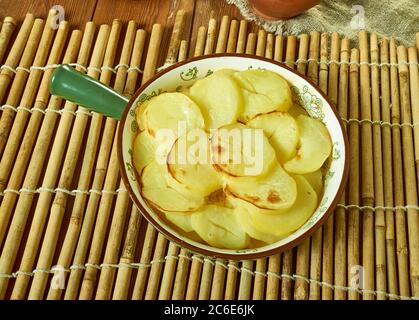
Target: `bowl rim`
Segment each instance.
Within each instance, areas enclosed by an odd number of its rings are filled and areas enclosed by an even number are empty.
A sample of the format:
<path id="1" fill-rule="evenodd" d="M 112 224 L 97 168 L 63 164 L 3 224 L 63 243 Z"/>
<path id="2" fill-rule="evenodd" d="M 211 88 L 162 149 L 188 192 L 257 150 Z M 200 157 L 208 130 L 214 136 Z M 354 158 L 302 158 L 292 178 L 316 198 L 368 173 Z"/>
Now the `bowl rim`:
<path id="1" fill-rule="evenodd" d="M 254 259 L 266 257 L 283 252 L 298 245 L 315 232 L 328 218 L 334 210 L 341 198 L 347 181 L 349 168 L 349 144 L 344 124 L 338 113 L 334 104 L 328 96 L 324 94 L 318 85 L 314 83 L 306 76 L 299 73 L 293 69 L 280 62 L 270 59 L 252 54 L 226 53 L 220 53 L 216 54 L 211 54 L 194 57 L 173 64 L 158 72 L 137 89 L 130 99 L 123 113 L 118 127 L 117 140 L 117 148 L 118 162 L 122 179 L 129 194 L 134 204 L 145 219 L 158 231 L 170 240 L 194 253 L 200 254 L 204 256 L 235 260 L 239 260 Z M 211 58 L 221 58 L 223 57 L 251 58 L 274 64 L 288 70 L 309 83 L 327 102 L 334 114 L 339 124 L 342 133 L 345 153 L 343 174 L 337 191 L 334 198 L 326 211 L 319 220 L 301 235 L 289 242 L 283 245 L 259 252 L 238 253 L 234 254 L 216 252 L 216 248 L 212 251 L 198 247 L 190 243 L 179 238 L 161 226 L 148 212 L 141 204 L 137 198 L 130 184 L 126 170 L 124 165 L 122 148 L 123 132 L 128 114 L 133 104 L 139 96 L 151 83 L 155 81 L 163 75 L 172 70 L 195 61 Z"/>

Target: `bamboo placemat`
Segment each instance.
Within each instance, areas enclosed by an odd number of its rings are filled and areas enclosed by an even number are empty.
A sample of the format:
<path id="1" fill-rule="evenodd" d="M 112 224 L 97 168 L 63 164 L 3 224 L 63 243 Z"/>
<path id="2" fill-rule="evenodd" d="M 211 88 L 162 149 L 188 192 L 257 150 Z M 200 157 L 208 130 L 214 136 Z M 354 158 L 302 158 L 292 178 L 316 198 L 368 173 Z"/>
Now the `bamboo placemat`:
<path id="1" fill-rule="evenodd" d="M 93 22 L 87 22 L 84 31 L 71 30 L 67 21 L 56 31 L 51 28 L 52 11 L 45 21 L 28 14 L 20 26 L 10 17 L 3 19 L 0 37 L 0 99 L 1 107 L 0 130 L 0 299 L 337 299 L 419 299 L 419 223 L 418 208 L 419 132 L 419 83 L 418 66 L 419 32 L 416 36 L 416 47 L 400 47 L 391 39 L 378 39 L 375 34 L 359 33 L 359 48 L 351 46 L 351 41 L 336 34 L 321 34 L 315 31 L 297 36 L 273 35 L 261 30 L 257 33 L 248 33 L 247 21 L 238 21 L 225 16 L 220 20 L 210 18 L 208 25 L 199 28 L 196 39 L 181 39 L 185 16 L 184 11 L 178 11 L 168 51 L 162 53 L 161 46 L 164 28 L 156 23 L 151 30 L 141 30 L 133 20 L 126 25 L 117 20 L 110 25 L 95 26 Z M 161 56 L 167 57 L 163 67 L 187 57 L 189 43 L 194 43 L 193 55 L 227 52 L 252 53 L 283 62 L 316 82 L 335 104 L 346 124 L 350 143 L 350 174 L 346 191 L 334 213 L 317 232 L 298 247 L 278 255 L 254 261 L 224 261 L 196 255 L 168 241 L 144 220 L 132 204 L 121 180 L 117 163 L 115 134 L 118 123 L 49 94 L 48 83 L 56 63 L 69 63 L 129 97 L 160 68 L 157 64 Z"/>

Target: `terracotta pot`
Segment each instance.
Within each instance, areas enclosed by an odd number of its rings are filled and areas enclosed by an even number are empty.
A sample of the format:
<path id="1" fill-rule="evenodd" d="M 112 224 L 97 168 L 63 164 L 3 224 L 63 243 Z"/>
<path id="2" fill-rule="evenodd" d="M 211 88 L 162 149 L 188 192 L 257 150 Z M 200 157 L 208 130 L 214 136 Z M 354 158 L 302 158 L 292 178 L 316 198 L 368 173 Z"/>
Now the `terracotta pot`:
<path id="1" fill-rule="evenodd" d="M 248 0 L 250 5 L 256 13 L 266 19 L 271 20 L 287 19 L 298 15 L 316 5 L 321 1 L 319 0 Z"/>

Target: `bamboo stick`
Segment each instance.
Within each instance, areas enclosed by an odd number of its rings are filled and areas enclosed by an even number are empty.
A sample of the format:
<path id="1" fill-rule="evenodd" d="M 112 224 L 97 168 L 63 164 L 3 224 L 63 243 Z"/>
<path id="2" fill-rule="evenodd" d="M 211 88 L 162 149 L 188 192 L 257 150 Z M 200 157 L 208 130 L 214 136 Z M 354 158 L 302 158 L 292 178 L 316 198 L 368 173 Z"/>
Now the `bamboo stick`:
<path id="1" fill-rule="evenodd" d="M 174 63 L 177 61 L 180 45 L 185 23 L 185 10 L 181 9 L 177 11 L 175 20 L 171 36 L 170 43 L 167 55 L 166 63 Z"/>
<path id="2" fill-rule="evenodd" d="M 217 23 L 216 19 L 212 18 L 209 20 L 208 29 L 208 30 L 206 38 L 204 53 L 206 55 L 212 53 L 214 49 L 215 39 L 216 35 Z"/>
<path id="3" fill-rule="evenodd" d="M 41 36 L 43 32 L 44 24 L 44 19 L 36 19 L 34 23 L 28 39 L 28 41 L 19 64 L 15 77 L 6 101 L 6 104 L 17 108 L 17 106 L 25 88 L 25 85 L 29 75 L 25 69 L 28 69 L 31 65 L 36 53 Z M 15 115 L 15 111 L 10 109 L 6 109 L 1 113 L 0 124 L 0 156 L 2 156 L 10 128 Z"/>
<path id="4" fill-rule="evenodd" d="M 276 254 L 276 255 L 269 257 L 268 271 L 267 274 L 266 295 L 266 299 L 269 300 L 277 300 L 279 297 L 279 292 L 281 263 L 281 256 L 280 254 Z"/>
<path id="5" fill-rule="evenodd" d="M 282 35 L 277 35 L 275 38 L 275 45 L 274 60 L 278 62 L 283 62 L 283 58 L 284 40 Z"/>
<path id="6" fill-rule="evenodd" d="M 210 299 L 213 300 L 220 300 L 223 298 L 224 294 L 225 283 L 226 271 L 226 261 L 221 259 L 218 259 L 214 269 L 214 274 L 212 284 Z"/>
<path id="7" fill-rule="evenodd" d="M 231 300 L 235 299 L 236 295 L 236 288 L 237 280 L 238 270 L 237 270 L 239 262 L 234 260 L 230 260 L 228 263 L 228 268 L 225 287 L 225 292 L 224 299 L 227 300 Z"/>
<path id="8" fill-rule="evenodd" d="M 265 278 L 267 259 L 265 258 L 260 258 L 256 260 L 255 274 L 254 277 L 253 294 L 252 299 L 255 300 L 263 300 L 265 295 L 265 284 L 266 276 Z"/>
<path id="9" fill-rule="evenodd" d="M 419 87 L 418 62 L 418 54 L 414 47 L 408 49 L 408 58 L 409 66 L 411 101 L 411 105 L 412 123 L 415 124 L 419 124 Z M 416 171 L 417 177 L 419 178 L 419 130 L 418 125 L 413 126 L 413 134 L 415 155 Z M 419 184 L 419 179 L 417 183 Z"/>
<path id="10" fill-rule="evenodd" d="M 205 26 L 200 26 L 202 27 L 199 27 L 197 36 L 195 49 L 194 53 L 194 57 L 202 55 L 204 51 L 206 36 L 207 31 Z"/>
<path id="11" fill-rule="evenodd" d="M 309 43 L 309 35 L 307 34 L 302 34 L 300 35 L 298 53 L 298 58 L 299 62 L 297 64 L 297 71 L 302 74 L 304 75 L 306 74 L 307 66 L 307 61 L 306 63 L 308 53 Z"/>
<path id="12" fill-rule="evenodd" d="M 359 191 L 360 185 L 360 148 L 359 144 L 360 140 L 360 129 L 358 124 L 354 122 L 349 122 L 349 129 L 350 158 L 349 171 L 349 178 L 348 201 L 351 205 L 359 206 L 360 202 L 360 195 Z M 349 287 L 355 287 L 355 281 L 356 272 L 355 268 L 360 264 L 360 253 L 359 249 L 360 241 L 360 216 L 358 207 L 351 207 L 348 213 L 348 257 L 347 272 L 348 278 L 347 282 Z M 359 49 L 352 49 L 350 60 L 351 61 L 349 79 L 349 100 L 350 104 L 349 111 L 349 118 L 354 119 L 359 119 L 359 69 L 358 65 L 359 61 Z M 348 300 L 359 300 L 359 294 L 353 289 L 348 292 Z"/>
<path id="13" fill-rule="evenodd" d="M 311 238 L 310 261 L 309 272 L 310 270 L 310 278 L 319 281 L 321 280 L 322 266 L 322 245 L 323 231 L 320 227 L 313 235 Z M 326 63 L 328 59 L 328 35 L 324 33 L 320 35 L 320 60 L 318 81 L 319 87 L 327 95 L 328 67 Z M 309 288 L 309 300 L 320 300 L 320 287 L 317 283 L 311 282 Z M 326 229 L 333 228 L 333 216 L 330 216 L 327 221 L 324 230 L 326 235 L 333 236 L 333 232 L 327 232 Z M 325 275 L 331 270 L 329 269 L 325 271 Z M 335 82 L 339 81 L 335 75 Z M 327 293 L 324 298 L 328 298 Z M 318 57 L 313 59 L 318 59 Z M 336 74 L 337 76 L 337 69 Z"/>
<path id="14" fill-rule="evenodd" d="M 239 30 L 237 42 L 236 53 L 244 53 L 245 51 L 246 42 L 247 32 L 247 24 L 248 24 L 246 20 L 241 20 Z"/>
<path id="15" fill-rule="evenodd" d="M 292 300 L 292 290 L 293 284 L 292 279 L 288 278 L 293 275 L 293 249 L 289 249 L 283 253 L 282 262 L 283 260 L 282 268 L 282 272 L 281 274 L 282 278 L 281 289 L 281 300 Z M 296 37 L 292 35 L 287 37 L 285 57 L 285 62 L 287 66 L 294 69 L 295 65 L 296 43 Z M 282 275 L 287 275 L 284 278 Z"/>
<path id="16" fill-rule="evenodd" d="M 349 65 L 348 67 L 350 52 L 350 41 L 348 38 L 344 38 L 341 43 L 340 54 L 340 60 L 342 63 L 339 70 L 339 89 L 336 85 L 337 79 L 336 75 L 338 67 L 338 64 L 331 64 L 330 68 L 329 85 L 329 98 L 336 94 L 338 89 L 339 94 L 332 98 L 337 99 L 339 96 L 338 105 L 340 115 L 347 119 L 348 115 L 348 108 L 349 94 L 348 90 L 349 78 Z M 335 257 L 334 261 L 335 271 L 334 276 L 336 285 L 344 287 L 347 286 L 347 233 L 346 212 L 344 208 L 338 207 L 335 211 Z M 339 44 L 340 40 L 338 34 L 332 33 L 331 60 L 339 61 Z M 334 295 L 334 300 L 346 300 L 346 291 L 335 288 Z M 346 204 L 346 189 L 341 198 L 340 204 Z M 349 127 L 345 125 L 346 130 Z"/>
<path id="17" fill-rule="evenodd" d="M 203 262 L 201 258 L 197 256 L 193 255 L 192 257 L 192 261 L 190 269 L 188 282 L 186 292 L 186 300 L 193 300 L 197 299 L 200 282 L 200 278 L 203 266 Z"/>
<path id="18" fill-rule="evenodd" d="M 419 52 L 419 32 L 417 32 L 416 35 L 416 47 Z"/>
<path id="19" fill-rule="evenodd" d="M 240 278 L 238 296 L 238 300 L 249 300 L 250 298 L 251 287 L 253 274 L 253 260 L 244 260 L 246 261 L 242 261 L 241 273 Z"/>
<path id="20" fill-rule="evenodd" d="M 245 53 L 248 54 L 254 54 L 256 43 L 256 34 L 253 33 L 249 33 L 247 38 L 246 49 Z"/>
<path id="21" fill-rule="evenodd" d="M 259 56 L 263 56 L 265 55 L 266 41 L 266 32 L 264 29 L 260 29 L 258 33 L 256 48 L 256 55 Z"/>
<path id="22" fill-rule="evenodd" d="M 203 266 L 201 276 L 200 284 L 198 294 L 198 300 L 208 300 L 210 296 L 210 293 L 213 276 L 214 268 L 214 262 L 211 260 L 204 258 L 203 261 Z"/>
<path id="23" fill-rule="evenodd" d="M 16 22 L 14 18 L 10 17 L 5 17 L 1 26 L 0 39 L 0 63 L 2 63 L 5 54 L 13 33 L 16 26 Z"/>
<path id="24" fill-rule="evenodd" d="M 297 42 L 297 38 L 295 36 L 291 35 L 287 37 L 286 47 L 285 62 L 285 63 L 288 67 L 293 68 L 295 67 L 295 58 Z"/>
<path id="25" fill-rule="evenodd" d="M 377 291 L 386 292 L 387 288 L 386 270 L 385 221 L 384 210 L 378 208 L 375 212 L 375 269 L 376 289 Z M 373 150 L 374 156 L 373 160 L 374 174 L 374 190 L 375 206 L 384 206 L 384 190 L 383 173 L 382 152 L 381 126 L 377 124 L 372 127 L 373 133 Z M 380 91 L 379 84 L 380 80 L 378 67 L 374 64 L 371 68 L 371 85 L 372 107 L 372 120 L 377 122 L 381 120 L 380 109 Z M 377 35 L 373 33 L 370 37 L 370 49 L 371 63 L 379 64 L 379 52 Z M 378 300 L 385 300 L 386 296 L 378 292 L 377 297 Z"/>
<path id="26" fill-rule="evenodd" d="M 328 59 L 328 41 L 329 43 L 328 34 L 326 33 L 322 33 L 320 39 L 320 56 L 319 77 L 319 86 L 322 91 L 327 94 L 328 92 L 328 67 L 327 63 Z M 335 71 L 337 75 L 337 70 L 335 70 Z M 337 94 L 337 88 L 336 90 L 335 88 L 336 92 Z M 336 101 L 335 99 L 335 103 L 336 105 Z"/>
<path id="27" fill-rule="evenodd" d="M 142 80 L 142 85 L 153 75 L 155 71 L 150 70 L 155 70 L 157 63 L 157 58 L 159 54 L 159 47 L 161 42 L 163 29 L 161 25 L 153 25 L 153 27 L 149 43 L 150 43 L 148 48 L 145 65 L 145 69 L 149 68 L 150 72 L 148 73 L 144 73 Z M 142 249 L 140 261 L 141 263 L 148 264 L 150 261 L 156 233 L 155 229 L 151 225 L 147 225 L 147 230 Z M 133 299 L 141 299 L 144 293 L 146 284 L 146 280 L 148 273 L 148 268 L 143 267 L 138 270 L 133 293 Z M 174 42 L 171 42 L 170 46 Z"/>
<path id="28" fill-rule="evenodd" d="M 362 181 L 361 190 L 361 204 L 364 206 L 373 206 L 375 201 L 374 194 L 374 175 L 373 156 L 372 152 L 373 148 L 372 137 L 372 124 L 364 121 L 361 125 L 361 167 Z M 362 244 L 363 289 L 370 290 L 374 290 L 374 219 L 373 212 L 369 209 L 365 209 L 363 213 Z M 364 31 L 359 32 L 360 56 L 360 63 L 364 63 L 360 67 L 360 90 L 361 112 L 361 118 L 371 120 L 370 74 L 369 66 L 365 63 L 369 63 L 368 34 Z M 364 300 L 370 300 L 375 297 L 368 292 L 364 292 L 363 297 Z"/>
<path id="29" fill-rule="evenodd" d="M 400 207 L 405 204 L 404 200 L 403 173 L 402 143 L 401 130 L 398 125 L 402 121 L 401 117 L 400 100 L 399 87 L 398 70 L 396 66 L 392 65 L 390 69 L 391 101 L 391 115 L 392 123 L 396 125 L 392 127 L 393 156 L 394 190 L 394 197 L 396 209 L 395 217 L 396 227 L 396 245 L 398 272 L 399 290 L 399 294 L 403 296 L 410 296 L 410 286 L 408 277 L 409 269 L 407 242 L 406 220 L 405 213 Z M 394 39 L 390 39 L 390 64 L 396 64 L 397 62 L 396 45 Z"/>
<path id="30" fill-rule="evenodd" d="M 31 33 L 32 28 L 34 24 L 35 19 L 32 14 L 26 14 L 25 18 L 14 42 L 12 47 L 9 52 L 4 64 L 14 69 L 16 68 L 21 58 L 25 48 L 30 46 L 27 42 Z M 5 68 L 1 70 L 0 77 L 0 104 L 4 98 L 10 83 L 15 76 L 11 70 Z"/>
<path id="31" fill-rule="evenodd" d="M 58 191 L 55 196 L 51 207 L 51 211 L 36 268 L 47 269 L 51 267 L 53 257 L 61 227 L 63 216 L 65 211 L 68 198 L 68 194 Z M 78 158 L 78 156 L 88 119 L 88 115 L 77 113 L 74 125 L 59 181 L 57 186 L 62 189 L 68 189 L 70 188 Z M 89 182 L 85 183 L 83 180 L 90 177 L 96 155 L 99 136 L 102 124 L 102 115 L 93 114 L 86 146 L 86 151 L 83 157 L 80 178 L 78 185 L 79 190 L 86 190 Z M 103 61 L 106 66 L 113 66 L 117 43 L 119 36 L 121 25 L 120 21 L 114 21 L 110 32 L 106 38 L 107 45 Z M 43 297 L 47 282 L 48 276 L 43 273 L 36 273 L 33 279 L 29 293 L 29 299 L 40 299 Z M 103 70 L 100 76 L 100 81 L 106 84 L 110 84 L 111 74 L 111 70 Z M 87 197 L 85 193 L 77 193 L 76 198 Z M 79 107 L 79 110 L 86 110 L 83 108 Z M 110 29 L 107 25 L 105 29 Z"/>
<path id="32" fill-rule="evenodd" d="M 310 47 L 310 55 L 314 58 L 318 58 L 314 56 L 316 52 L 312 50 L 313 46 L 316 46 L 315 41 L 316 35 L 311 40 L 307 34 L 303 34 L 300 36 L 300 40 L 298 56 L 297 71 L 305 76 L 307 70 L 306 65 L 307 55 Z M 309 262 L 310 242 L 310 238 L 306 238 L 297 248 L 296 271 L 297 275 L 308 279 L 309 269 Z M 308 299 L 308 283 L 304 279 L 296 278 L 294 286 L 294 300 L 304 300 Z M 313 66 L 310 71 L 313 72 Z"/>
<path id="33" fill-rule="evenodd" d="M 400 96 L 402 123 L 412 123 L 412 112 L 418 113 L 418 91 L 413 89 L 418 89 L 418 77 L 417 66 L 412 64 L 407 67 L 407 50 L 403 45 L 397 48 L 397 60 L 399 64 L 399 74 Z M 402 126 L 402 133 L 403 162 L 405 182 L 406 204 L 416 207 L 418 206 L 418 194 L 415 163 L 414 142 L 414 138 L 417 138 L 418 131 L 413 132 L 412 128 L 407 126 Z M 410 207 L 407 210 L 408 239 L 410 258 L 410 273 L 411 293 L 413 297 L 419 297 L 419 217 L 417 209 Z M 411 72 L 410 75 L 412 79 L 412 106 L 410 105 L 411 99 L 409 81 L 409 68 Z M 410 58 L 417 61 L 415 50 L 410 50 Z M 417 113 L 413 118 L 417 120 Z"/>
<path id="34" fill-rule="evenodd" d="M 227 46 L 226 52 L 228 53 L 232 53 L 236 51 L 237 36 L 239 28 L 239 23 L 237 20 L 233 19 L 231 22 L 229 32 Z"/>
<path id="35" fill-rule="evenodd" d="M 130 265 L 134 259 L 137 242 L 142 216 L 138 211 L 134 204 L 131 209 L 131 213 L 129 223 L 128 222 L 127 234 L 119 262 L 120 268 L 119 267 L 115 283 L 115 287 L 113 291 L 113 300 L 126 300 L 128 297 L 129 285 L 131 278 L 133 269 Z"/>
<path id="36" fill-rule="evenodd" d="M 173 286 L 172 297 L 173 300 L 180 300 L 184 299 L 188 274 L 190 258 L 190 255 L 186 249 L 180 249 L 179 260 L 177 266 L 176 274 Z"/>
<path id="37" fill-rule="evenodd" d="M 268 33 L 267 36 L 266 44 L 266 48 L 265 57 L 269 59 L 273 59 L 274 45 L 274 36 L 272 33 Z"/>
<path id="38" fill-rule="evenodd" d="M 108 239 L 114 239 L 108 242 L 103 263 L 113 264 L 117 263 L 120 243 L 122 239 L 123 229 L 125 222 L 125 212 L 127 212 L 129 204 L 129 198 L 126 191 L 122 192 L 118 195 L 114 211 L 115 213 L 111 225 L 111 229 L 109 233 Z M 140 66 L 144 47 L 146 34 L 144 30 L 138 30 L 136 33 L 134 48 L 133 46 L 136 23 L 132 20 L 128 27 L 125 44 L 126 52 L 121 55 L 121 61 L 125 60 L 127 64 L 131 55 L 131 66 Z M 98 286 L 96 293 L 96 299 L 110 299 L 112 292 L 112 285 L 116 270 L 113 268 L 105 268 L 101 270 Z M 117 161 L 115 161 L 115 165 L 111 165 L 108 169 L 105 182 L 105 189 L 113 188 L 117 185 L 114 181 L 119 177 Z M 131 215 L 128 226 L 126 243 L 131 245 L 134 240 L 128 239 L 133 233 L 131 229 L 137 230 L 138 226 L 139 214 L 134 205 L 131 211 Z M 116 160 L 117 152 L 117 140 L 114 138 L 111 154 L 111 158 Z M 125 92 L 128 97 L 131 97 L 135 90 L 135 81 L 131 87 L 125 86 Z M 124 261 L 120 260 L 120 263 L 132 263 L 133 256 L 129 262 L 126 260 L 134 251 L 129 250 L 128 246 L 128 251 L 125 256 L 126 258 Z M 109 198 L 106 205 L 108 208 L 112 203 L 113 198 L 102 194 L 101 207 L 105 197 Z M 118 185 L 120 190 L 125 189 L 121 180 Z M 135 76 L 138 77 L 138 71 Z M 127 268 L 123 270 L 127 271 Z"/>
<path id="39" fill-rule="evenodd" d="M 216 46 L 215 53 L 221 53 L 225 52 L 227 43 L 228 35 L 229 33 L 230 17 L 226 15 L 222 17 L 220 27 L 219 33 Z"/>
<path id="40" fill-rule="evenodd" d="M 32 117 L 30 123 L 26 126 L 27 121 L 30 115 L 27 111 L 21 110 L 17 110 L 13 124 L 11 119 L 7 126 L 11 128 L 9 133 L 3 132 L 7 137 L 5 144 L 4 153 L 0 163 L 0 191 L 6 186 L 2 183 L 8 180 L 10 172 L 14 167 L 20 170 L 14 172 L 20 176 L 18 185 L 9 186 L 9 188 L 18 188 L 23 177 L 26 165 L 31 152 L 31 148 L 25 149 L 27 145 L 32 146 L 36 137 L 42 115 L 39 111 Z M 62 53 L 68 33 L 68 23 L 64 21 L 56 36 L 49 58 L 48 53 L 52 43 L 54 31 L 51 27 L 51 20 L 56 11 L 52 11 L 47 20 L 33 64 L 36 66 L 43 66 L 47 61 L 47 64 L 54 64 L 58 63 Z M 49 84 L 53 70 L 51 69 L 44 72 L 41 70 L 35 70 L 31 71 L 21 100 L 20 105 L 31 109 L 34 103 L 34 108 L 44 110 L 47 104 L 50 95 L 49 90 Z M 26 129 L 26 133 L 24 139 L 20 145 L 21 138 Z M 21 146 L 19 156 L 15 161 L 16 154 Z"/>
<path id="41" fill-rule="evenodd" d="M 30 190 L 36 188 L 38 182 L 41 175 L 41 169 L 44 162 L 55 124 L 57 114 L 53 112 L 46 113 L 32 156 L 25 179 L 23 183 L 23 187 Z M 34 195 L 30 193 L 22 193 L 15 208 L 13 219 L 9 232 L 8 239 L 4 247 L 3 254 L 5 259 L 13 263 L 18 249 L 32 203 Z M 81 32 L 76 32 L 68 48 L 66 56 L 64 61 L 73 62 L 80 45 Z M 90 44 L 93 30 L 90 35 L 87 30 L 81 46 L 78 62 L 82 63 L 86 63 L 90 50 Z M 36 252 L 28 250 L 23 255 L 20 267 L 21 271 L 25 270 L 28 272 L 32 272 L 32 265 Z M 19 289 L 21 281 L 26 283 L 30 280 L 27 275 L 19 274 L 16 281 L 12 295 L 13 299 L 24 299 L 24 291 Z M 62 119 L 56 133 L 63 139 L 62 150 L 66 143 L 64 127 L 65 120 Z M 60 108 L 62 99 L 55 97 L 50 102 L 48 107 L 55 110 Z M 27 243 L 30 246 L 33 240 L 33 236 L 40 237 L 41 233 L 36 228 L 36 232 L 29 234 Z M 11 211 L 14 206 L 4 201 L 0 210 Z M 51 155 L 56 154 L 60 139 L 55 139 Z M 39 223 L 40 213 L 33 217 L 32 225 L 38 227 Z M 44 196 L 40 195 L 38 202 L 41 204 L 45 195 L 50 196 L 48 192 L 44 192 Z M 50 177 L 50 171 L 47 171 L 44 181 Z M 71 119 L 67 126 L 67 133 L 71 124 Z M 46 168 L 51 170 L 56 164 Z M 62 161 L 59 157 L 58 161 Z M 11 264 L 8 268 L 12 268 Z M 46 207 L 42 206 L 43 210 Z"/>
<path id="42" fill-rule="evenodd" d="M 386 244 L 386 255 L 388 292 L 391 294 L 398 295 L 397 263 L 395 237 L 395 222 L 393 210 L 389 209 L 385 211 L 385 222 L 386 228 L 385 232 Z M 390 208 L 394 207 L 393 192 L 392 151 L 391 130 L 390 126 L 383 126 L 382 129 L 383 151 L 383 169 L 384 191 L 384 203 L 386 207 Z M 380 61 L 382 64 L 380 78 L 381 76 L 381 118 L 383 122 L 391 123 L 390 92 L 390 78 L 389 67 L 385 64 L 389 63 L 389 44 L 388 40 L 384 38 L 380 44 Z"/>

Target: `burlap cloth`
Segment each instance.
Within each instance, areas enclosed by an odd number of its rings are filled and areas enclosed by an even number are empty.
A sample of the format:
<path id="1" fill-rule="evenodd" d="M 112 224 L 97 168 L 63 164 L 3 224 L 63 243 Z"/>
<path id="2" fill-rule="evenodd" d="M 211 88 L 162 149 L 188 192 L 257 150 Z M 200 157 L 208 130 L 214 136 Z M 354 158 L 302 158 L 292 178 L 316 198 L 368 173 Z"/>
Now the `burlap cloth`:
<path id="1" fill-rule="evenodd" d="M 268 31 L 278 34 L 293 34 L 297 35 L 315 30 L 321 32 L 337 32 L 346 36 L 352 39 L 356 42 L 356 35 L 362 29 L 373 32 L 382 37 L 393 37 L 398 40 L 401 44 L 408 45 L 413 45 L 415 33 L 418 32 L 419 20 L 419 0 L 340 0 L 336 1 L 330 0 L 324 0 L 318 5 L 314 7 L 302 14 L 289 20 L 281 21 L 267 21 L 255 14 L 248 4 L 247 0 L 227 0 L 228 3 L 236 5 L 240 10 L 244 18 L 250 21 L 254 21 Z"/>

